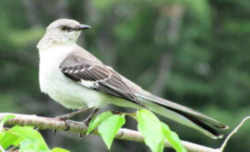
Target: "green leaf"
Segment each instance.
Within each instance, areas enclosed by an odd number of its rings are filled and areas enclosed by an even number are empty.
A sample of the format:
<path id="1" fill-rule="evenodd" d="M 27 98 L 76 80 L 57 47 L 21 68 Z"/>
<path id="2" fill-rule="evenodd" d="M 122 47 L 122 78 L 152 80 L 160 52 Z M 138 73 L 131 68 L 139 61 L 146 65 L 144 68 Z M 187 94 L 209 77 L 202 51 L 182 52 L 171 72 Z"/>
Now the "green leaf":
<path id="1" fill-rule="evenodd" d="M 27 127 L 15 126 L 14 127 L 8 130 L 8 132 L 19 137 L 20 144 L 21 145 L 20 149 L 21 151 L 21 148 L 24 148 L 24 151 L 28 151 L 34 147 L 35 147 L 37 151 L 45 152 L 49 151 L 49 149 L 46 143 L 40 133 L 36 130 L 31 127 Z M 21 139 L 23 140 L 20 141 L 20 139 Z M 18 142 L 15 143 L 18 144 Z"/>
<path id="2" fill-rule="evenodd" d="M 40 144 L 37 140 L 36 140 L 27 139 L 23 140 L 20 144 L 19 152 L 51 152 L 48 148 L 46 149 L 42 148 Z"/>
<path id="3" fill-rule="evenodd" d="M 162 130 L 164 135 L 167 139 L 168 141 L 173 147 L 177 152 L 187 152 L 186 150 L 183 146 L 181 142 L 181 141 L 176 133 L 170 130 L 170 129 L 166 124 L 162 123 Z"/>
<path id="4" fill-rule="evenodd" d="M 125 115 L 113 115 L 111 116 L 102 122 L 98 127 L 98 133 L 100 134 L 108 148 L 109 149 L 110 149 L 115 136 L 119 130 L 125 123 Z"/>
<path id="5" fill-rule="evenodd" d="M 113 115 L 110 111 L 106 111 L 108 112 L 104 112 L 96 117 L 90 121 L 89 126 L 87 131 L 87 135 L 91 133 L 100 123 L 109 117 Z"/>
<path id="6" fill-rule="evenodd" d="M 0 145 L 5 149 L 6 149 L 10 146 L 14 146 L 19 147 L 19 151 L 22 152 L 51 152 L 40 133 L 32 127 L 27 127 L 29 126 L 23 127 L 19 126 L 15 126 L 10 129 L 1 133 L 0 134 Z M 61 148 L 55 148 L 51 151 L 54 152 L 70 152 L 66 150 Z"/>
<path id="7" fill-rule="evenodd" d="M 5 122 L 11 119 L 15 118 L 15 116 L 13 115 L 9 115 L 5 116 L 1 121 L 0 124 L 0 131 L 4 130 L 3 129 L 3 125 L 4 127 Z"/>
<path id="8" fill-rule="evenodd" d="M 2 133 L 1 136 L 0 141 L 0 145 L 5 149 L 7 149 L 9 146 L 14 145 L 18 145 L 20 142 L 20 137 L 16 135 L 9 132 L 10 131 L 6 131 Z"/>
<path id="9" fill-rule="evenodd" d="M 7 133 L 5 132 L 7 131 L 4 131 L 3 127 L 6 122 L 7 121 L 16 117 L 13 115 L 8 115 L 6 116 L 1 120 L 0 125 L 0 144 L 5 150 L 8 147 L 14 142 L 18 140 L 18 137 L 14 135 Z"/>
<path id="10" fill-rule="evenodd" d="M 151 112 L 147 110 L 143 109 L 138 111 L 137 112 L 137 116 L 136 116 L 138 123 L 138 128 L 139 132 L 141 132 L 144 137 L 144 138 L 146 145 L 148 145 L 153 152 L 163 152 L 164 146 L 164 136 L 162 132 L 162 128 L 160 120 Z"/>
<path id="11" fill-rule="evenodd" d="M 53 148 L 52 151 L 53 152 L 71 152 L 65 149 L 56 147 L 57 148 Z"/>
<path id="12" fill-rule="evenodd" d="M 5 133 L 4 132 L 0 132 L 0 142 L 1 140 Z M 0 144 L 1 144 L 2 143 L 0 143 Z"/>

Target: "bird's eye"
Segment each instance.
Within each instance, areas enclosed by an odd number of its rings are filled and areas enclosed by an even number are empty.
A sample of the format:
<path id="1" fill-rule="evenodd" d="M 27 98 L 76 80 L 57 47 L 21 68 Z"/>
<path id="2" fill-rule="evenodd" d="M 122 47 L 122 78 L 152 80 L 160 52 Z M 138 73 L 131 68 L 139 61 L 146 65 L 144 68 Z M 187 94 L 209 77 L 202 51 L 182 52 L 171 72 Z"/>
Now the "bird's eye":
<path id="1" fill-rule="evenodd" d="M 67 26 L 62 26 L 61 30 L 62 29 L 64 31 L 66 31 L 71 32 L 73 29 Z"/>

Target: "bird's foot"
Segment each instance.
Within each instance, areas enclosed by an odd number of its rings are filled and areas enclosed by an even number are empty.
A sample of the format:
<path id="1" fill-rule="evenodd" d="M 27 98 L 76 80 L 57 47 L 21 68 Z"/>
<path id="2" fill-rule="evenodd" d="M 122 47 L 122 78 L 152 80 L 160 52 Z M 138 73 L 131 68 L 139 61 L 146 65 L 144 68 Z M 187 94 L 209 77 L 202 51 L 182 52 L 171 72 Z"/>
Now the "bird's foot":
<path id="1" fill-rule="evenodd" d="M 80 114 L 85 112 L 89 110 L 91 108 L 84 108 L 80 109 L 76 111 L 62 115 L 56 116 L 55 119 L 64 121 L 67 120 L 68 120 L 73 117 Z"/>
<path id="2" fill-rule="evenodd" d="M 70 129 L 70 123 L 73 121 L 69 120 L 65 120 L 64 123 L 65 121 L 65 127 L 64 131 L 69 131 Z"/>
<path id="3" fill-rule="evenodd" d="M 70 130 L 70 125 L 69 124 L 71 120 L 68 120 L 71 118 L 75 116 L 85 112 L 86 111 L 90 109 L 87 108 L 84 108 L 80 109 L 76 111 L 62 115 L 54 117 L 56 120 L 64 121 L 65 123 L 65 127 L 66 125 L 65 130 L 66 131 Z M 56 130 L 55 131 L 56 133 Z"/>

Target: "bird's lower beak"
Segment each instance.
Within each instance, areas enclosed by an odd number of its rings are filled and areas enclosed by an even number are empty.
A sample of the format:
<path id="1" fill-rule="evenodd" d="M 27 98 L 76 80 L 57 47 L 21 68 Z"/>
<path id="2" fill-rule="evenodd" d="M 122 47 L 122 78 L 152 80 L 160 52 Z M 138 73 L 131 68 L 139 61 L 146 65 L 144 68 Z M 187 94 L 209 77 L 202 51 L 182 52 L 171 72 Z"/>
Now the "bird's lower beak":
<path id="1" fill-rule="evenodd" d="M 91 29 L 90 28 L 92 27 L 89 25 L 82 24 L 79 26 L 79 30 Z"/>

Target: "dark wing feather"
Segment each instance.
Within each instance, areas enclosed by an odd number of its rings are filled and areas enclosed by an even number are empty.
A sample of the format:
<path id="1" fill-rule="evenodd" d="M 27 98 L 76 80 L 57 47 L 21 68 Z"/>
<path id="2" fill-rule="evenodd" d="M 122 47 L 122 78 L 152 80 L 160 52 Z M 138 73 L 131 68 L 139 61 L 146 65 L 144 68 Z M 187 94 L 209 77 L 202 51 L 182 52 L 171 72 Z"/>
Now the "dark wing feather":
<path id="1" fill-rule="evenodd" d="M 94 62 L 78 55 L 71 54 L 61 63 L 59 68 L 60 68 L 63 73 L 69 78 L 75 81 L 90 81 L 95 83 L 96 84 L 94 88 L 91 88 L 105 93 L 113 96 L 120 97 L 133 102 L 137 103 L 137 101 L 135 96 L 131 88 L 124 82 L 120 76 L 121 75 L 110 68 L 102 64 Z"/>

